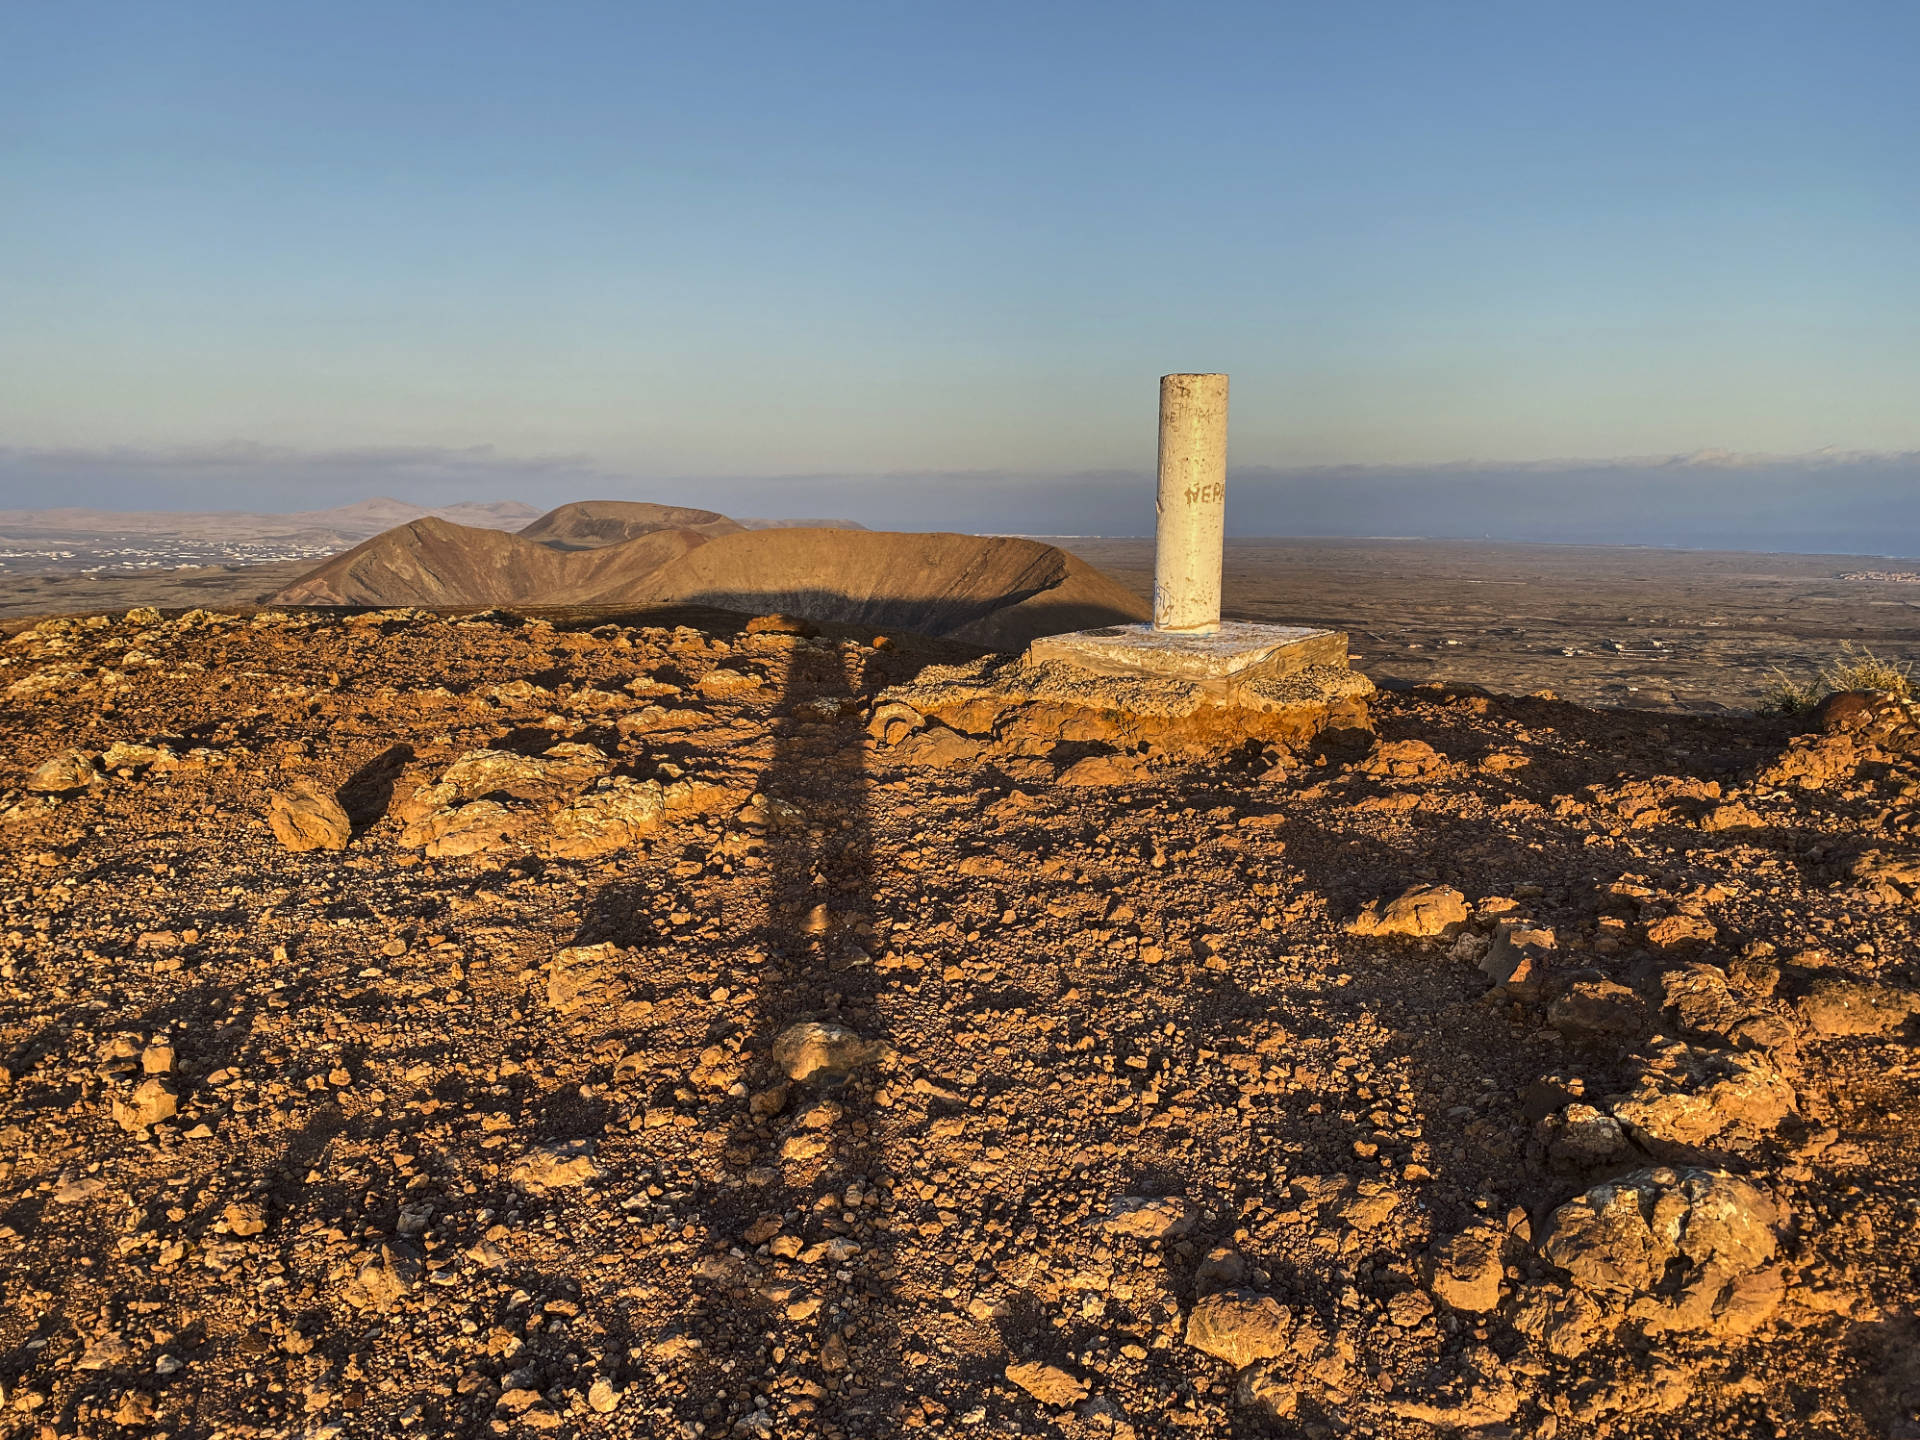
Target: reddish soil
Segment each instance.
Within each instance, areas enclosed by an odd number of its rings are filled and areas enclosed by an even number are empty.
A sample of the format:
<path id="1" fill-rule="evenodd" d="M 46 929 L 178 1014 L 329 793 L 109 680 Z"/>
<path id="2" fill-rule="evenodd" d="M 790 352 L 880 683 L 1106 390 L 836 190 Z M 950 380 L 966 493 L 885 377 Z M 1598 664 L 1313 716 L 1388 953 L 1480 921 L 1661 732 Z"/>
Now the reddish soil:
<path id="1" fill-rule="evenodd" d="M 1328 730 L 1299 753 L 1249 743 L 1218 754 L 1114 748 L 1093 721 L 1051 748 L 1015 717 L 962 735 L 875 702 L 879 691 L 969 652 L 831 628 L 816 638 L 720 616 L 207 616 L 56 623 L 4 646 L 0 901 L 0 1436 L 1055 1434 L 1065 1436 L 1920 1436 L 1915 1300 L 1920 1261 L 1920 1073 L 1913 1048 L 1920 730 L 1886 699 L 1846 698 L 1808 727 L 1738 715 L 1656 715 L 1436 689 L 1373 696 L 1370 726 Z"/>

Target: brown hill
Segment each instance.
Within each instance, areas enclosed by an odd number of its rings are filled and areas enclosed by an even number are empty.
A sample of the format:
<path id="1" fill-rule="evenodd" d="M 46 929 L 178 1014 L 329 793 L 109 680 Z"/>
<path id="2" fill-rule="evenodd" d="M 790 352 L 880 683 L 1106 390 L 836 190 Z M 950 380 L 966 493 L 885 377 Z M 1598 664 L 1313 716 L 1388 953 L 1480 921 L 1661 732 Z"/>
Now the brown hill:
<path id="1" fill-rule="evenodd" d="M 446 607 L 524 604 L 562 605 L 599 603 L 602 594 L 626 592 L 665 563 L 706 542 L 704 536 L 689 530 L 655 529 L 620 542 L 586 550 L 558 548 L 503 531 L 475 529 L 428 517 L 390 530 L 329 561 L 272 597 L 276 604 Z"/>
<path id="2" fill-rule="evenodd" d="M 274 602 L 291 604 L 449 607 L 492 605 L 699 605 L 757 613 L 781 611 L 813 619 L 919 631 L 997 648 L 1017 648 L 1040 634 L 1146 618 L 1142 601 L 1089 565 L 1048 544 L 1016 538 L 813 529 L 745 530 L 714 512 L 616 502 L 589 502 L 557 509 L 517 534 L 468 528 L 430 517 L 399 526 L 335 558 L 275 595 Z"/>
<path id="3" fill-rule="evenodd" d="M 1026 539 L 945 533 L 906 533 L 793 528 L 739 533 L 711 541 L 650 576 L 638 598 L 661 604 L 694 604 L 754 613 L 778 611 L 834 622 L 909 629 L 998 648 L 1017 648 L 1038 635 L 1147 618 L 1147 609 L 1137 597 L 1084 562 L 1058 548 Z"/>
<path id="4" fill-rule="evenodd" d="M 607 546 L 663 530 L 687 530 L 710 538 L 742 530 L 741 524 L 717 512 L 645 502 L 602 501 L 573 502 L 553 509 L 518 531 L 520 537 L 563 550 L 584 550 Z"/>

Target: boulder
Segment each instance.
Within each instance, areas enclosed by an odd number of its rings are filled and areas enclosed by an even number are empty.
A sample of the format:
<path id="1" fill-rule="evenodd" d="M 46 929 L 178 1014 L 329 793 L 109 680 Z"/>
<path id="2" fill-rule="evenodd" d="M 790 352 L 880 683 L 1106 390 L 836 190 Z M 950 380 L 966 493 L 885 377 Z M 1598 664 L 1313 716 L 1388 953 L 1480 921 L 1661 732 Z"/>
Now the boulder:
<path id="1" fill-rule="evenodd" d="M 1141 779 L 1145 773 L 1145 766 L 1137 757 L 1125 755 L 1091 755 L 1083 758 L 1065 768 L 1058 776 L 1058 783 L 1065 786 L 1101 787 L 1125 784 Z"/>
<path id="2" fill-rule="evenodd" d="M 1776 1230 L 1785 1219 L 1776 1205 L 1754 1185 L 1722 1170 L 1661 1168 L 1642 1170 L 1591 1188 L 1555 1210 L 1540 1252 L 1584 1290 L 1630 1300 L 1629 1313 L 1653 1330 L 1747 1333 L 1778 1305 L 1782 1287 L 1778 1272 L 1769 1269 L 1778 1249 Z"/>
<path id="3" fill-rule="evenodd" d="M 1903 1026 L 1909 1017 L 1920 1012 L 1920 996 L 1913 991 L 1887 985 L 1830 978 L 1815 981 L 1797 1007 L 1811 1029 L 1821 1036 L 1867 1035 L 1876 1036 L 1889 1034 Z"/>
<path id="4" fill-rule="evenodd" d="M 340 851 L 346 848 L 353 834 L 348 815 L 333 794 L 304 780 L 269 796 L 268 822 L 279 842 L 289 850 L 299 852 L 318 850 Z"/>
<path id="5" fill-rule="evenodd" d="M 27 779 L 25 787 L 31 793 L 59 795 L 77 793 L 99 783 L 102 778 L 91 755 L 77 749 L 68 749 L 48 758 L 35 767 Z"/>
<path id="6" fill-rule="evenodd" d="M 1238 1369 L 1263 1359 L 1275 1358 L 1287 1352 L 1293 1332 L 1293 1316 L 1271 1296 L 1244 1289 L 1224 1289 L 1197 1300 L 1190 1313 L 1185 1334 L 1186 1343 Z"/>
<path id="7" fill-rule="evenodd" d="M 1761 1054 L 1694 1047 L 1679 1041 L 1652 1041 L 1633 1089 L 1609 1103 L 1613 1115 L 1645 1142 L 1683 1147 L 1703 1146 L 1735 1128 L 1755 1135 L 1770 1131 L 1796 1109 L 1796 1095 L 1785 1077 Z"/>
<path id="8" fill-rule="evenodd" d="M 1735 994 L 1725 971 L 1714 965 L 1690 964 L 1671 969 L 1660 977 L 1665 1007 L 1686 1029 L 1743 1049 L 1775 1050 L 1792 1045 L 1796 1038 L 1795 1025 L 1750 996 Z"/>
<path id="9" fill-rule="evenodd" d="M 500 847 L 514 835 L 525 817 L 492 800 L 481 799 L 467 804 L 431 811 L 406 827 L 399 840 L 402 846 L 422 849 L 431 858 L 454 858 L 486 852 Z"/>
<path id="10" fill-rule="evenodd" d="M 892 1048 L 883 1041 L 868 1041 L 846 1026 L 831 1022 L 807 1021 L 789 1026 L 773 1043 L 773 1058 L 791 1080 L 827 1084 L 843 1083 L 854 1071 L 891 1057 Z"/>
<path id="11" fill-rule="evenodd" d="M 1466 923 L 1471 915 L 1462 892 L 1448 886 L 1428 884 L 1412 887 L 1390 901 L 1376 901 L 1366 906 L 1346 927 L 1349 933 L 1364 936 L 1403 936 L 1417 938 L 1435 938 L 1445 936 Z"/>
<path id="12" fill-rule="evenodd" d="M 1566 988 L 1548 1007 L 1548 1024 L 1571 1041 L 1603 1040 L 1644 1033 L 1651 1028 L 1652 1012 L 1644 1000 L 1630 987 L 1603 978 L 1579 978 L 1571 981 Z"/>

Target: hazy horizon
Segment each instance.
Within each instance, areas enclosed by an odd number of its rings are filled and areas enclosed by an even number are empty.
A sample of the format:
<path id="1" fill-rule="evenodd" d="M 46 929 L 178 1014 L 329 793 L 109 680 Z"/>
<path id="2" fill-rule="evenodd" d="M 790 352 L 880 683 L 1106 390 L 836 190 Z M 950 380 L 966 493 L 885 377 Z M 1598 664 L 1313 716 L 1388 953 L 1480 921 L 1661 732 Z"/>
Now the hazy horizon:
<path id="1" fill-rule="evenodd" d="M 516 459 L 483 450 L 301 453 L 230 446 L 209 452 L 0 451 L 0 509 L 87 508 L 105 510 L 298 512 L 388 497 L 429 508 L 469 501 L 519 501 L 540 510 L 579 499 L 624 499 L 695 505 L 744 516 L 848 518 L 873 528 L 1057 535 L 1147 535 L 1153 530 L 1152 477 L 1148 468 L 1039 475 L 976 471 L 910 475 L 632 476 L 573 457 Z M 1920 557 L 1920 453 L 1747 456 L 1709 455 L 1420 466 L 1232 467 L 1229 485 L 1229 534 L 1239 537 L 1386 537 Z"/>

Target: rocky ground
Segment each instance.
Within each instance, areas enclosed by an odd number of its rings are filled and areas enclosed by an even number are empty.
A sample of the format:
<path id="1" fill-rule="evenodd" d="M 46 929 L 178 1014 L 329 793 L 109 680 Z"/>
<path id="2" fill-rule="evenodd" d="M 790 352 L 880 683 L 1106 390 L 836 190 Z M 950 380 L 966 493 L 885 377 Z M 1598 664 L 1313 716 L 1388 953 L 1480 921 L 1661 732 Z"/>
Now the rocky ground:
<path id="1" fill-rule="evenodd" d="M 1372 697 L 1370 729 L 1348 724 L 1304 746 L 1128 750 L 1097 715 L 1051 746 L 1017 723 L 962 734 L 881 693 L 958 654 L 769 620 L 192 614 L 19 625 L 0 655 L 7 760 L 0 827 L 0 1434 L 27 1436 L 755 1435 L 1372 1436 L 1920 1436 L 1915 894 L 1920 875 L 1920 728 L 1885 697 L 1839 696 L 1812 722 L 1615 712 L 1438 687 Z"/>

